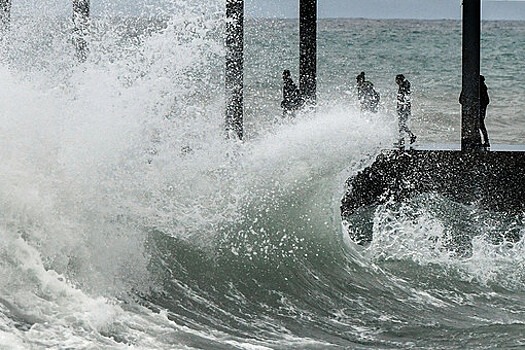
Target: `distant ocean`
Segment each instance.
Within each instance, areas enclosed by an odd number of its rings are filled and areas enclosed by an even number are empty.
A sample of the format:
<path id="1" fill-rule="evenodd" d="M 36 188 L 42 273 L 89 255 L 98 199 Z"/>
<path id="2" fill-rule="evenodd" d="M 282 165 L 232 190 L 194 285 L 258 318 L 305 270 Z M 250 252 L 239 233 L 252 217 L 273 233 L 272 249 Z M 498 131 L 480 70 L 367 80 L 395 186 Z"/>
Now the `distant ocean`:
<path id="1" fill-rule="evenodd" d="M 174 17 L 162 19 L 94 19 L 88 39 L 88 61 L 78 64 L 70 38 L 70 24 L 58 20 L 13 18 L 11 33 L 1 42 L 0 97 L 0 349 L 517 349 L 525 346 L 525 242 L 492 241 L 489 237 L 507 232 L 525 234 L 525 213 L 514 215 L 489 212 L 430 193 L 402 202 L 377 206 L 362 225 L 373 225 L 375 239 L 369 247 L 356 246 L 342 229 L 339 208 L 346 178 L 371 162 L 395 137 L 395 74 L 404 74 L 412 83 L 413 109 L 411 125 L 420 143 L 460 142 L 461 27 L 458 21 L 322 19 L 318 28 L 318 108 L 300 113 L 292 120 L 281 120 L 281 70 L 289 68 L 298 82 L 298 23 L 294 20 L 247 19 L 245 31 L 245 113 L 246 139 L 242 144 L 223 139 L 223 19 L 220 5 L 203 6 L 183 5 Z M 492 144 L 524 144 L 525 134 L 524 101 L 525 22 L 482 22 L 482 68 L 491 98 L 486 121 Z M 356 98 L 355 76 L 363 70 L 381 94 L 381 107 L 378 114 L 361 114 Z M 472 237 L 472 256 L 458 257 L 442 243 L 455 231 Z"/>

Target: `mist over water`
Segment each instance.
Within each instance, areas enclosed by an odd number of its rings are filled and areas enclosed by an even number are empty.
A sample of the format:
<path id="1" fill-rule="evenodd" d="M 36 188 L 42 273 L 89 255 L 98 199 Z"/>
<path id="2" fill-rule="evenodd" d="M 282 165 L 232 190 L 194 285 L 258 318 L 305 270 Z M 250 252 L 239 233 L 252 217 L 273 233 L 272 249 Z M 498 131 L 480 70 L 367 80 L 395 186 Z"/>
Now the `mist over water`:
<path id="1" fill-rule="evenodd" d="M 524 215 L 508 216 L 450 202 L 434 193 L 403 203 L 388 203 L 362 215 L 360 224 L 369 226 L 377 238 L 368 248 L 358 247 L 345 234 L 338 214 L 345 178 L 371 163 L 381 149 L 390 145 L 395 128 L 393 76 L 405 72 L 414 85 L 414 128 L 422 141 L 454 140 L 459 127 L 455 105 L 459 83 L 458 22 L 413 22 L 345 20 L 321 21 L 319 33 L 319 105 L 316 112 L 303 111 L 294 120 L 282 120 L 279 106 L 282 69 L 290 69 L 297 82 L 297 24 L 292 21 L 248 20 L 246 30 L 246 141 L 240 144 L 223 138 L 223 3 L 174 3 L 163 7 L 156 18 L 117 18 L 104 14 L 94 18 L 88 37 L 89 53 L 86 63 L 76 63 L 68 21 L 40 16 L 31 21 L 14 16 L 8 41 L 3 43 L 0 75 L 0 346 L 9 349 L 85 348 L 196 349 L 478 348 L 522 345 L 524 267 L 522 242 L 491 241 L 494 232 L 524 233 Z M 523 59 L 523 23 L 486 23 L 488 46 L 506 55 L 485 50 L 487 83 L 495 98 L 489 109 L 487 123 L 495 141 L 519 144 L 522 140 L 520 76 L 502 76 Z M 380 90 L 383 103 L 380 113 L 368 115 L 358 111 L 354 88 L 355 77 L 362 69 Z M 450 232 L 473 236 L 470 256 L 460 256 L 448 249 Z M 502 92 L 510 78 L 512 88 Z M 394 45 L 403 39 L 407 46 Z"/>

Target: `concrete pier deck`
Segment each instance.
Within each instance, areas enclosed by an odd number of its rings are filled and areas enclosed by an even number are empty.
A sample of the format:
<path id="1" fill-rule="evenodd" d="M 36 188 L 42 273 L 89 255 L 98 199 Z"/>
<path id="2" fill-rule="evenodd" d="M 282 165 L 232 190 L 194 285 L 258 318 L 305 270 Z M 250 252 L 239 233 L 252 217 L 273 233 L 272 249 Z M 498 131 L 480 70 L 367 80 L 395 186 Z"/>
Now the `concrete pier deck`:
<path id="1" fill-rule="evenodd" d="M 379 154 L 373 164 L 346 180 L 346 191 L 341 203 L 341 213 L 343 220 L 347 219 L 360 209 L 383 203 L 389 200 L 401 201 L 419 193 L 437 192 L 457 202 L 476 205 L 483 209 L 501 212 L 516 213 L 525 213 L 525 145 L 494 145 L 488 149 L 464 152 L 460 150 L 460 144 L 423 144 L 403 149 L 386 149 Z"/>
<path id="2" fill-rule="evenodd" d="M 431 144 L 419 144 L 417 143 L 413 145 L 406 145 L 405 150 L 428 151 L 461 151 L 461 146 L 459 143 Z M 480 149 L 480 152 L 525 152 L 525 145 L 511 144 L 494 144 L 489 148 L 484 148 Z M 392 150 L 399 150 L 396 148 L 392 148 Z"/>

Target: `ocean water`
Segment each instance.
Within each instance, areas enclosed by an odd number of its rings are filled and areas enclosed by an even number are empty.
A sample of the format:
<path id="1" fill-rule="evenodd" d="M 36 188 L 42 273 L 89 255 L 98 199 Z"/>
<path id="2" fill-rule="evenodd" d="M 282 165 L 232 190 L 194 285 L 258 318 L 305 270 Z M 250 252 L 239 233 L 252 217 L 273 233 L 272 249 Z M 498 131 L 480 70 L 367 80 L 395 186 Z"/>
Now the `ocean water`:
<path id="1" fill-rule="evenodd" d="M 459 141 L 460 23 L 455 21 L 320 20 L 318 36 L 318 110 L 300 112 L 293 121 L 280 119 L 280 72 L 289 68 L 297 81 L 298 28 L 295 20 L 246 20 L 246 140 L 242 144 L 223 139 L 223 3 L 198 1 L 185 5 L 173 4 L 173 11 L 158 18 L 111 18 L 108 14 L 94 19 L 87 41 L 90 47 L 87 62 L 76 63 L 68 21 L 43 14 L 33 19 L 13 16 L 12 29 L 1 48 L 0 83 L 0 349 L 511 349 L 525 346 L 525 243 L 493 239 L 501 233 L 525 234 L 525 214 L 513 215 L 483 211 L 475 206 L 451 202 L 438 194 L 425 194 L 406 202 L 383 204 L 357 220 L 372 226 L 376 239 L 366 248 L 349 241 L 338 212 L 346 178 L 368 164 L 395 138 L 395 74 L 404 73 L 413 86 L 413 129 L 422 143 Z M 493 143 L 522 144 L 525 132 L 522 65 L 525 58 L 525 22 L 483 22 L 483 69 L 491 98 L 486 123 Z M 383 96 L 380 113 L 363 115 L 358 108 L 354 83 L 358 72 L 364 71 Z M 459 257 L 447 247 L 447 236 L 457 232 L 472 238 L 472 255 Z"/>

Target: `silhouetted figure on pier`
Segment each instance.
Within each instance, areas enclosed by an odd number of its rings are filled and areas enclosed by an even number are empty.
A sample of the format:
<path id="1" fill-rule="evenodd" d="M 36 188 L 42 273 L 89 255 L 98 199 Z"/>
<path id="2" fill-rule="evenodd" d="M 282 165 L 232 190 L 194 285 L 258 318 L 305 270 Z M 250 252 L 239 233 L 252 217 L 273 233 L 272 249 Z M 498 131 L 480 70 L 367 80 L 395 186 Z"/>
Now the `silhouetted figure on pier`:
<path id="1" fill-rule="evenodd" d="M 297 110 L 304 104 L 304 100 L 301 95 L 300 91 L 297 86 L 293 81 L 289 70 L 284 70 L 282 74 L 283 82 L 283 99 L 281 103 L 281 107 L 283 108 L 283 118 L 290 116 L 290 117 L 294 117 Z"/>
<path id="2" fill-rule="evenodd" d="M 485 123 L 485 120 L 487 107 L 490 102 L 487 85 L 485 83 L 485 77 L 482 75 L 480 75 L 479 96 L 480 100 L 479 125 L 480 130 L 483 136 L 481 147 L 490 147 L 490 144 L 488 134 Z M 464 105 L 466 103 L 463 91 L 461 91 L 459 99 L 460 104 Z"/>
<path id="3" fill-rule="evenodd" d="M 485 124 L 485 120 L 487 107 L 490 102 L 487 85 L 485 83 L 485 77 L 482 75 L 480 75 L 480 130 L 483 136 L 483 142 L 482 147 L 490 147 L 490 144 L 487 130 Z"/>
<path id="4" fill-rule="evenodd" d="M 405 134 L 408 134 L 410 138 L 410 145 L 416 141 L 416 137 L 410 129 L 407 124 L 409 119 L 411 115 L 411 97 L 410 82 L 405 78 L 403 74 L 398 74 L 395 79 L 398 86 L 397 101 L 397 108 L 399 132 L 399 139 L 397 144 L 394 145 L 401 147 L 404 147 L 405 141 Z"/>
<path id="5" fill-rule="evenodd" d="M 362 111 L 369 111 L 375 113 L 377 112 L 377 108 L 380 100 L 380 96 L 378 92 L 374 88 L 373 84 L 365 79 L 365 74 L 366 73 L 362 72 L 356 77 L 358 98 L 360 105 Z"/>

